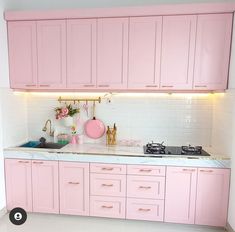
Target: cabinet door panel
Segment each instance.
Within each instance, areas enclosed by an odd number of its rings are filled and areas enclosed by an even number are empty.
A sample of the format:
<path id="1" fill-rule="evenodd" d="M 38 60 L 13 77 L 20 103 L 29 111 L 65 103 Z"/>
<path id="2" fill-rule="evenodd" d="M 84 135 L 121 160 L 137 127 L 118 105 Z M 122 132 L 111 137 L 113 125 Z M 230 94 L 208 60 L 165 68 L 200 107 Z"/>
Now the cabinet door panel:
<path id="1" fill-rule="evenodd" d="M 128 88 L 133 89 L 159 89 L 160 71 L 161 40 L 162 24 L 162 17 L 134 17 L 130 19 L 129 57 L 128 78 Z"/>
<path id="2" fill-rule="evenodd" d="M 128 45 L 128 18 L 109 18 L 107 19 L 98 19 L 97 50 L 97 87 L 101 89 L 120 89 L 127 88 L 127 67 Z"/>
<path id="3" fill-rule="evenodd" d="M 196 23 L 196 16 L 182 15 L 184 16 L 167 16 L 163 17 L 162 47 L 161 64 L 161 89 L 181 89 L 183 90 L 188 89 L 192 89 L 193 74 L 194 54 L 195 45 Z"/>
<path id="4" fill-rule="evenodd" d="M 195 223 L 202 225 L 208 225 L 221 227 L 225 227 L 227 222 L 228 199 L 229 197 L 229 189 L 230 169 L 214 169 L 204 168 L 198 170 L 198 180 L 197 193 L 196 212 L 196 216 Z"/>
<path id="5" fill-rule="evenodd" d="M 194 89 L 202 90 L 206 89 L 211 90 L 222 90 L 227 88 L 227 84 L 229 65 L 230 50 L 231 42 L 232 20 L 233 19 L 232 14 L 212 14 L 208 15 L 198 15 L 198 22 L 196 42 L 195 68 L 194 75 Z"/>
<path id="6" fill-rule="evenodd" d="M 33 196 L 33 212 L 55 213 L 59 213 L 59 202 L 58 169 L 58 162 L 56 161 L 45 161 L 36 160 L 32 161 L 32 174 Z"/>
<path id="7" fill-rule="evenodd" d="M 37 36 L 38 58 L 38 83 L 40 88 L 45 89 L 52 88 L 58 89 L 65 88 L 66 80 L 66 25 L 65 20 L 51 20 L 49 21 L 45 20 L 43 21 L 37 21 Z"/>
<path id="8" fill-rule="evenodd" d="M 10 82 L 11 88 L 15 89 L 19 88 L 20 89 L 31 89 L 36 88 L 37 84 L 37 62 L 36 39 L 36 21 L 20 21 L 18 22 L 8 22 L 8 36 L 9 58 L 9 66 Z"/>
<path id="9" fill-rule="evenodd" d="M 24 209 L 29 212 L 33 211 L 32 210 L 32 192 L 31 171 L 31 160 L 23 160 L 9 159 L 5 159 L 5 167 L 6 187 L 7 209 L 12 210 L 13 208 L 20 207 Z"/>
<path id="10" fill-rule="evenodd" d="M 60 213 L 66 214 L 79 215 L 89 215 L 89 164 L 85 163 L 60 162 L 59 166 L 60 176 Z"/>
<path id="11" fill-rule="evenodd" d="M 195 212 L 196 191 L 197 177 L 197 168 L 171 167 L 167 167 L 166 182 L 165 210 L 165 221 L 168 222 L 179 223 L 190 224 L 194 224 Z"/>
<path id="12" fill-rule="evenodd" d="M 90 89 L 96 87 L 96 28 L 96 19 L 82 19 L 80 20 L 68 20 L 67 23 L 67 88 L 75 88 Z"/>

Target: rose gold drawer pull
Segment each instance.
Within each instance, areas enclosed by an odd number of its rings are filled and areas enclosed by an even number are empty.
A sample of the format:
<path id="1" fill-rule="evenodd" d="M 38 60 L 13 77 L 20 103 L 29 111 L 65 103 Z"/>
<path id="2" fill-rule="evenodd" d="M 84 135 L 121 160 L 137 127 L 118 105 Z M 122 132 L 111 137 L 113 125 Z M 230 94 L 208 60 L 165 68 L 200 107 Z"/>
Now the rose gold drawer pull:
<path id="1" fill-rule="evenodd" d="M 144 87 L 151 88 L 155 88 L 159 86 L 155 85 L 147 85 Z"/>
<path id="2" fill-rule="evenodd" d="M 111 85 L 98 85 L 98 87 L 109 87 Z"/>
<path id="3" fill-rule="evenodd" d="M 149 169 L 141 169 L 138 171 L 143 172 L 151 172 L 153 170 Z"/>
<path id="4" fill-rule="evenodd" d="M 39 86 L 41 87 L 50 87 L 50 85 L 45 85 L 47 84 L 43 85 L 43 84 Z"/>
<path id="5" fill-rule="evenodd" d="M 102 205 L 102 208 L 111 209 L 114 207 L 112 206 L 108 206 Z"/>
<path id="6" fill-rule="evenodd" d="M 194 172 L 196 170 L 194 169 L 182 169 L 183 171 L 187 171 Z"/>
<path id="7" fill-rule="evenodd" d="M 161 87 L 166 88 L 173 88 L 175 86 L 169 85 L 164 85 Z"/>
<path id="8" fill-rule="evenodd" d="M 78 182 L 68 182 L 68 184 L 77 185 L 81 183 Z"/>
<path id="9" fill-rule="evenodd" d="M 104 167 L 103 166 L 102 170 L 107 171 L 111 171 L 115 168 Z"/>
<path id="10" fill-rule="evenodd" d="M 151 189 L 151 186 L 139 186 L 140 189 Z"/>
<path id="11" fill-rule="evenodd" d="M 96 85 L 90 84 L 86 84 L 88 85 L 83 85 L 83 87 L 94 87 Z"/>
<path id="12" fill-rule="evenodd" d="M 29 163 L 29 161 L 18 161 L 18 163 Z"/>
<path id="13" fill-rule="evenodd" d="M 37 164 L 43 164 L 45 162 L 39 161 L 35 161 L 32 163 Z"/>
<path id="14" fill-rule="evenodd" d="M 36 87 L 36 85 L 34 84 L 28 84 L 24 86 L 28 87 Z"/>
<path id="15" fill-rule="evenodd" d="M 195 87 L 201 87 L 206 88 L 208 86 L 206 85 L 195 85 Z"/>
<path id="16" fill-rule="evenodd" d="M 107 187 L 113 187 L 113 184 L 102 184 L 102 186 Z"/>
<path id="17" fill-rule="evenodd" d="M 147 212 L 152 210 L 150 209 L 138 208 L 140 209 L 137 210 Z"/>
<path id="18" fill-rule="evenodd" d="M 200 170 L 200 172 L 211 173 L 214 171 L 212 170 Z"/>

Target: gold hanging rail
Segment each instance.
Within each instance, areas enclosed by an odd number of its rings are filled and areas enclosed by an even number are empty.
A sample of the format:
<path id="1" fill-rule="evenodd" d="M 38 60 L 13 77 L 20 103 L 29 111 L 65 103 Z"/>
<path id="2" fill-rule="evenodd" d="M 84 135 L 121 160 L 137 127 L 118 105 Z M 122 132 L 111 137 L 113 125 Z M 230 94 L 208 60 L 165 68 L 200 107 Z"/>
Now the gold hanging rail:
<path id="1" fill-rule="evenodd" d="M 62 98 L 61 95 L 58 99 L 58 100 L 60 103 L 65 102 L 74 102 L 74 105 L 77 101 L 78 103 L 83 101 L 86 102 L 96 102 L 101 103 L 101 97 L 95 98 Z"/>

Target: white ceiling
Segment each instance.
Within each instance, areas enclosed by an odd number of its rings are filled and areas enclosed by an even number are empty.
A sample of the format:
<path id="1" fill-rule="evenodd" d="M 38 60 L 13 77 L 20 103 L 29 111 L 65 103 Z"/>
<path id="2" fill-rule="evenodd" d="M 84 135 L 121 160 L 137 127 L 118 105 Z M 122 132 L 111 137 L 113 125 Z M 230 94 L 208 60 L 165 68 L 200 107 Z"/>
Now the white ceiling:
<path id="1" fill-rule="evenodd" d="M 0 0 L 1 4 L 5 10 L 18 10 L 41 9 L 63 9 L 68 8 L 101 7 L 109 7 L 130 6 L 153 5 L 159 4 L 170 3 L 190 3 L 213 2 L 235 2 L 235 0 Z"/>

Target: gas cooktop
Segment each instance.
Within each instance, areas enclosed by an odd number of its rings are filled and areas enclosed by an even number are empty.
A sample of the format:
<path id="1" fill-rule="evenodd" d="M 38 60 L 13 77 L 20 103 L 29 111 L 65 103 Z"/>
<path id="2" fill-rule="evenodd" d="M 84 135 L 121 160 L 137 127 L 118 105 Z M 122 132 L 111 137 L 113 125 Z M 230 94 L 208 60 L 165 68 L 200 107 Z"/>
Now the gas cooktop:
<path id="1" fill-rule="evenodd" d="M 190 146 L 192 145 L 184 146 L 164 146 L 163 143 L 155 143 L 151 142 L 153 143 L 149 143 L 144 146 L 144 154 L 148 154 L 151 156 L 158 156 L 162 155 L 163 156 L 171 155 L 175 155 L 196 156 L 210 156 L 210 154 L 203 150 L 202 147 L 203 146 Z"/>

